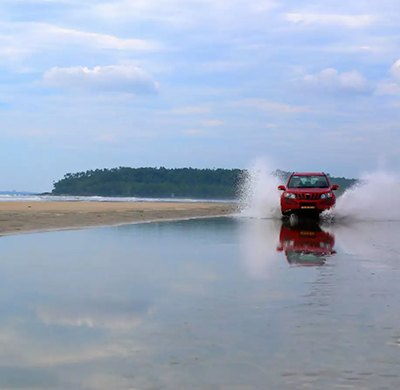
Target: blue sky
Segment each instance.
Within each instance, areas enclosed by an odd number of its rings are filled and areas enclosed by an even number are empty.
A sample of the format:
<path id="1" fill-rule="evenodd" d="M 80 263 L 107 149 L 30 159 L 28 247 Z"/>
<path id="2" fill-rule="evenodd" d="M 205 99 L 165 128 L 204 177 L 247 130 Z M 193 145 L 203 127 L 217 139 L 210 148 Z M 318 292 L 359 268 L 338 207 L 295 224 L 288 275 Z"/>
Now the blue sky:
<path id="1" fill-rule="evenodd" d="M 0 190 L 51 191 L 53 180 L 58 180 L 66 173 L 98 168 L 119 166 L 212 167 L 240 168 L 249 166 L 255 158 L 265 157 L 272 160 L 273 168 L 292 170 L 319 170 L 342 176 L 358 176 L 362 171 L 375 169 L 383 164 L 397 171 L 400 161 L 400 31 L 398 25 L 400 6 L 394 0 L 383 0 L 374 2 L 333 0 L 324 2 L 251 0 L 0 0 L 0 149 L 1 161 Z"/>

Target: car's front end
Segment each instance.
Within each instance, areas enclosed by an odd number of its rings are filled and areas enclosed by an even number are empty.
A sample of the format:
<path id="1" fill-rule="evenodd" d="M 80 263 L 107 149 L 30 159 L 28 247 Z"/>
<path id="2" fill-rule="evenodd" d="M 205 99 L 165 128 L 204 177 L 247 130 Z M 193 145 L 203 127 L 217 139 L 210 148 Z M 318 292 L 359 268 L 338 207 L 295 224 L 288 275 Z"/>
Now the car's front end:
<path id="1" fill-rule="evenodd" d="M 327 177 L 323 174 L 294 174 L 289 178 L 287 186 L 281 186 L 279 187 L 283 192 L 281 196 L 281 210 L 283 215 L 287 216 L 291 214 L 295 214 L 301 216 L 317 216 L 326 210 L 330 209 L 335 205 L 336 197 L 333 190 L 337 189 L 337 186 L 331 186 Z"/>
<path id="2" fill-rule="evenodd" d="M 288 189 L 284 191 L 281 197 L 281 209 L 283 215 L 290 215 L 291 213 L 302 214 L 318 214 L 333 207 L 335 203 L 336 198 L 333 192 L 329 190 L 324 192 L 320 191 L 302 190 L 297 190 L 297 191 Z"/>

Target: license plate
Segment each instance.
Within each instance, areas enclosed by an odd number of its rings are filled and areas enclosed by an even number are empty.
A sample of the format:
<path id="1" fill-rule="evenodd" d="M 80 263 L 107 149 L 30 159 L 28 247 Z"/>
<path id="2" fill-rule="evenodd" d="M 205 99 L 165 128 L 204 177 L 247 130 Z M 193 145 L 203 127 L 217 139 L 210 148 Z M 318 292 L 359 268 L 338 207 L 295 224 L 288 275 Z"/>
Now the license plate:
<path id="1" fill-rule="evenodd" d="M 301 206 L 301 209 L 315 209 L 315 206 Z"/>
<path id="2" fill-rule="evenodd" d="M 300 236 L 304 236 L 311 237 L 315 236 L 315 232 L 309 231 L 301 231 L 300 234 Z"/>

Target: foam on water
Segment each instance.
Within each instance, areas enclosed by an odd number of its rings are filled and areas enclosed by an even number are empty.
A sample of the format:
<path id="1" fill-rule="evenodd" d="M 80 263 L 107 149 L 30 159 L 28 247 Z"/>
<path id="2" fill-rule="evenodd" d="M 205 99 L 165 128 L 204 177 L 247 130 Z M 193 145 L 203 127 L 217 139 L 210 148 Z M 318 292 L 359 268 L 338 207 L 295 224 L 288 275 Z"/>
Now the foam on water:
<path id="1" fill-rule="evenodd" d="M 239 192 L 239 202 L 241 211 L 240 216 L 242 217 L 261 218 L 280 218 L 281 214 L 280 209 L 280 192 L 277 188 L 282 182 L 276 175 L 265 160 L 260 159 L 255 162 L 252 167 L 243 174 L 242 181 Z"/>

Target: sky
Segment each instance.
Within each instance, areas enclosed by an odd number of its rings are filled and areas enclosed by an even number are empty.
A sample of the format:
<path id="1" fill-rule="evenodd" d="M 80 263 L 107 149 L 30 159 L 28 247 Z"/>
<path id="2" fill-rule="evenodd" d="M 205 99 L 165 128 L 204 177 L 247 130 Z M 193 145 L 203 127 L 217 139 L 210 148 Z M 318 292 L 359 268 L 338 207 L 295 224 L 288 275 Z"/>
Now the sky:
<path id="1" fill-rule="evenodd" d="M 396 170 L 400 162 L 400 4 L 393 0 L 369 1 L 327 0 L 323 1 L 223 0 L 0 0 L 0 190 L 50 191 L 53 183 L 67 173 L 99 168 L 152 166 L 214 168 L 247 168 L 258 158 L 267 158 L 272 167 L 292 171 L 323 171 L 335 176 L 357 177 L 363 172 L 385 167 Z"/>

